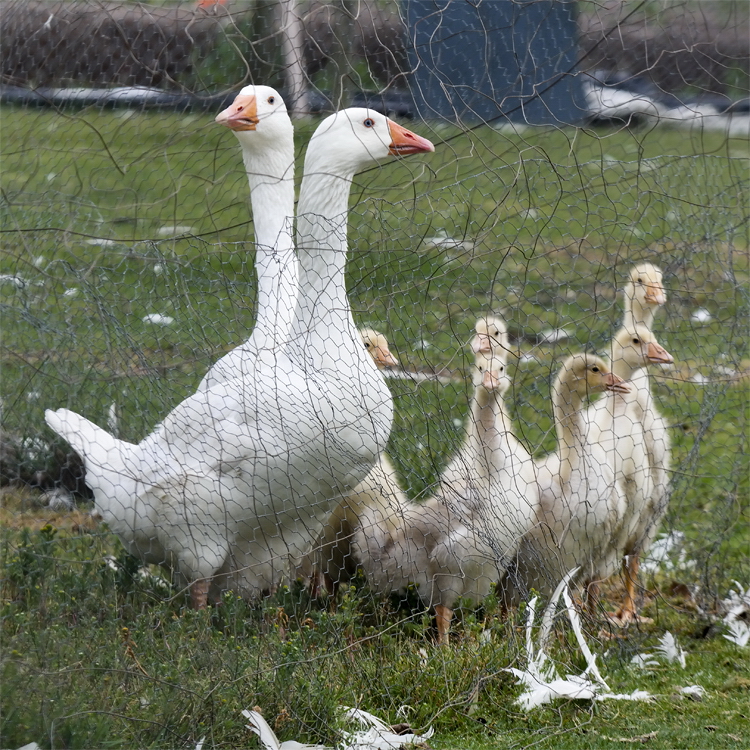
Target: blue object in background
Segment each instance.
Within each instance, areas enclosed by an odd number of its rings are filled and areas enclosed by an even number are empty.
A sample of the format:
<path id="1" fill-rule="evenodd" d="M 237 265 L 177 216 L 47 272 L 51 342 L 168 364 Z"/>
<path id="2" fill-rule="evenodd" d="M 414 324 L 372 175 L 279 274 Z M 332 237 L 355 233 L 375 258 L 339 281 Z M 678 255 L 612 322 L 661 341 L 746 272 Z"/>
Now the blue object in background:
<path id="1" fill-rule="evenodd" d="M 532 124 L 579 124 L 586 114 L 582 85 L 575 69 L 578 54 L 575 2 L 566 0 L 404 0 L 409 38 L 409 53 L 412 70 L 410 85 L 418 114 L 425 119 L 439 118 L 454 121 L 491 121 L 498 123 L 505 119 Z"/>

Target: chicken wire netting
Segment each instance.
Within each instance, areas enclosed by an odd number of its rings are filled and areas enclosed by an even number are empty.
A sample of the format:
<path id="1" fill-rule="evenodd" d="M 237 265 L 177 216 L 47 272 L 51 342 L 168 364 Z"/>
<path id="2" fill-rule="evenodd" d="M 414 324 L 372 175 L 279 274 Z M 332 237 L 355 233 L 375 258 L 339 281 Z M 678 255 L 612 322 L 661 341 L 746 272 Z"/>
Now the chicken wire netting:
<path id="1" fill-rule="evenodd" d="M 571 554 L 584 568 L 594 553 L 613 551 L 606 567 L 581 572 L 577 584 L 606 577 L 584 611 L 587 637 L 612 643 L 610 660 L 628 660 L 644 641 L 636 622 L 624 639 L 611 619 L 629 590 L 617 554 L 641 555 L 636 607 L 654 619 L 687 612 L 699 628 L 712 622 L 729 590 L 747 582 L 748 217 L 747 8 L 734 3 L 634 4 L 369 2 L 237 2 L 171 4 L 0 2 L 2 37 L 2 437 L 4 745 L 22 745 L 42 730 L 50 746 L 191 746 L 212 731 L 216 748 L 248 738 L 239 709 L 260 705 L 280 735 L 341 743 L 339 705 L 375 706 L 422 729 L 448 712 L 498 729 L 517 718 L 509 666 L 533 661 L 521 631 L 535 592 L 547 603 L 568 567 L 556 546 L 569 532 L 522 550 L 540 502 L 538 488 L 525 488 L 519 509 L 511 503 L 525 469 L 559 450 L 553 408 L 561 368 L 570 355 L 598 356 L 606 369 L 627 306 L 648 286 L 660 289 L 645 336 L 669 353 L 648 369 L 654 411 L 665 419 L 669 457 L 659 459 L 669 484 L 650 514 L 649 542 L 627 546 L 595 511 L 584 515 Z M 375 160 L 355 175 L 349 203 L 346 290 L 363 348 L 377 353 L 394 408 L 386 449 L 368 488 L 314 491 L 312 477 L 275 468 L 280 507 L 258 511 L 259 498 L 246 502 L 241 530 L 224 493 L 226 475 L 257 471 L 258 442 L 229 470 L 210 408 L 183 408 L 213 364 L 248 338 L 258 315 L 255 218 L 237 137 L 213 121 L 243 86 L 257 83 L 279 89 L 294 116 L 297 183 L 308 142 L 323 116 L 339 108 L 370 105 L 435 143 L 435 152 Z M 45 423 L 45 410 L 71 409 L 126 443 L 143 442 L 179 406 L 184 421 L 169 439 L 220 467 L 208 495 L 195 490 L 196 462 L 134 470 L 124 468 L 122 487 L 92 490 L 92 467 Z M 314 380 L 341 366 L 340 402 L 310 405 L 331 462 L 366 463 L 342 437 L 349 402 L 366 401 L 365 378 L 332 329 L 323 365 L 304 372 L 316 355 L 301 345 L 288 368 Z M 292 392 L 257 380 L 233 380 L 238 403 L 257 388 L 271 388 L 275 399 L 260 420 L 278 442 L 313 442 Z M 231 574 L 269 568 L 264 587 L 217 577 L 206 612 L 193 611 L 193 585 L 228 567 Z M 150 503 L 180 506 L 180 523 L 155 510 L 147 528 L 133 497 L 167 477 L 176 483 Z M 477 436 L 480 398 L 504 404 L 511 435 L 497 442 L 497 424 Z M 183 560 L 229 537 L 229 561 L 210 570 Z M 576 664 L 578 646 L 563 622 L 556 623 L 558 657 Z M 216 528 L 194 520 L 211 503 L 227 512 Z M 232 534 L 258 536 L 250 555 L 232 549 Z M 126 522 L 107 520 L 104 497 L 116 496 Z M 620 446 L 606 455 L 619 466 L 638 461 Z M 522 586 L 522 563 L 545 573 Z M 293 377 L 280 362 L 269 370 L 282 383 Z M 248 415 L 239 411 L 219 428 L 230 431 Z M 491 455 L 507 464 L 487 481 Z M 582 483 L 595 485 L 595 452 Z M 351 497 L 328 522 L 340 492 Z M 617 485 L 629 502 L 633 477 Z M 629 416 L 624 437 L 638 433 Z"/>

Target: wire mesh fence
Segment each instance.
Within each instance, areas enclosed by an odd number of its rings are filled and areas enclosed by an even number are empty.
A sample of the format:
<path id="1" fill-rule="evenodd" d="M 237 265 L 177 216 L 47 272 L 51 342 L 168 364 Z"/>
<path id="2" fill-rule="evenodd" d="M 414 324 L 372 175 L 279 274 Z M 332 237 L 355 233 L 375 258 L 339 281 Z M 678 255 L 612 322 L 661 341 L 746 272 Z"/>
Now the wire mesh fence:
<path id="1" fill-rule="evenodd" d="M 194 747 L 201 737 L 221 748 L 248 741 L 241 709 L 259 705 L 279 735 L 359 748 L 341 719 L 341 705 L 374 707 L 424 733 L 428 725 L 475 739 L 507 732 L 509 746 L 527 746 L 566 729 L 549 720 L 528 734 L 508 668 L 536 664 L 523 631 L 535 593 L 546 603 L 570 568 L 581 567 L 570 586 L 586 605 L 586 636 L 607 649 L 607 668 L 623 669 L 648 636 L 645 615 L 667 624 L 679 615 L 696 627 L 713 622 L 730 590 L 747 582 L 748 184 L 748 9 L 731 2 L 664 4 L 397 2 L 217 2 L 195 4 L 1 3 L 3 101 L 0 299 L 2 303 L 3 745 L 19 746 L 33 739 L 50 747 Z M 572 669 L 580 657 L 577 625 L 556 619 L 552 651 Z M 244 86 L 261 86 L 251 107 L 235 96 Z M 225 383 L 212 366 L 228 354 Z M 377 112 L 407 123 L 405 135 Z M 294 202 L 293 166 L 304 182 Z"/>

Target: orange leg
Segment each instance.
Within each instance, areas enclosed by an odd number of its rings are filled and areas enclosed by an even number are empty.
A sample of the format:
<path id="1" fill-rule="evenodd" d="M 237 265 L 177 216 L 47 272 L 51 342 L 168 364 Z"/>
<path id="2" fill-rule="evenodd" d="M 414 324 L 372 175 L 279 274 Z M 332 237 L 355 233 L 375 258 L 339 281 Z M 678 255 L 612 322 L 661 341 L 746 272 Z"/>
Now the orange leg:
<path id="1" fill-rule="evenodd" d="M 650 622 L 650 618 L 644 618 L 638 615 L 637 611 L 636 596 L 637 579 L 639 568 L 639 558 L 637 554 L 625 556 L 623 563 L 623 573 L 625 578 L 626 594 L 625 598 L 620 608 L 611 618 L 617 625 L 624 626 L 634 621 L 645 622 Z"/>
<path id="2" fill-rule="evenodd" d="M 452 609 L 443 605 L 435 605 L 436 622 L 438 633 L 438 645 L 448 645 L 449 641 L 449 631 L 452 618 Z"/>
<path id="3" fill-rule="evenodd" d="M 599 598 L 600 587 L 598 581 L 589 581 L 585 587 L 586 595 L 586 608 L 590 617 L 595 617 L 599 606 L 600 596 Z"/>
<path id="4" fill-rule="evenodd" d="M 198 610 L 206 608 L 207 604 L 210 581 L 209 579 L 201 579 L 190 584 L 190 590 L 191 604 L 192 608 Z"/>

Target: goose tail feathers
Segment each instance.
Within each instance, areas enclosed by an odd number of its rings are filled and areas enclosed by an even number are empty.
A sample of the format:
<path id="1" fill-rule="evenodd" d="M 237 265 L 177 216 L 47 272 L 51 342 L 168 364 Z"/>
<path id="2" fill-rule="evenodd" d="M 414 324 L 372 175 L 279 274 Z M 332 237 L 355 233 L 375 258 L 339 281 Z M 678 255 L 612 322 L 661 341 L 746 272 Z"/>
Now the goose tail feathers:
<path id="1" fill-rule="evenodd" d="M 110 491 L 115 487 L 123 485 L 132 474 L 132 468 L 136 446 L 116 438 L 106 431 L 87 419 L 68 409 L 58 409 L 45 411 L 45 420 L 49 427 L 69 443 L 84 460 L 86 472 L 86 482 L 98 497 L 97 490 Z"/>

